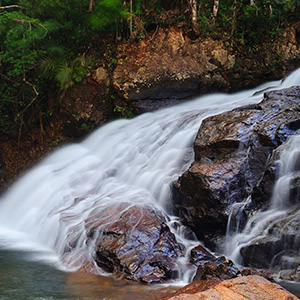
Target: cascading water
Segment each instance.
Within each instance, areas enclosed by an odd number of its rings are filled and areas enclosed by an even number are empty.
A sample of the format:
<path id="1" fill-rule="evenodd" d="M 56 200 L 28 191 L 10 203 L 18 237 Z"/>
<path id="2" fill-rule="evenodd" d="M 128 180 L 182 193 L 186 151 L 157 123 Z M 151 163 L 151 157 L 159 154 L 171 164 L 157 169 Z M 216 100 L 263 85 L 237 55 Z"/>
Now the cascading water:
<path id="1" fill-rule="evenodd" d="M 87 243 L 86 222 L 91 215 L 99 214 L 109 207 L 114 207 L 123 203 L 131 205 L 150 205 L 168 215 L 168 205 L 171 195 L 170 186 L 189 166 L 193 158 L 192 144 L 201 122 L 205 118 L 240 106 L 260 102 L 266 90 L 280 89 L 294 85 L 300 85 L 300 69 L 292 74 L 285 80 L 272 82 L 251 90 L 230 95 L 217 94 L 203 97 L 177 106 L 142 115 L 130 121 L 126 120 L 117 121 L 100 128 L 81 143 L 67 146 L 54 153 L 20 179 L 0 201 L 0 248 L 40 250 L 40 255 L 35 259 L 48 260 L 67 270 L 76 270 L 88 262 L 101 272 L 94 261 L 93 243 Z M 110 223 L 110 216 L 105 216 L 105 222 Z"/>
<path id="2" fill-rule="evenodd" d="M 265 260 L 264 267 L 271 268 L 275 271 L 280 273 L 284 270 L 289 270 L 295 268 L 299 268 L 300 254 L 299 250 L 300 244 L 300 236 L 292 232 L 293 228 L 297 228 L 299 224 L 300 216 L 299 206 L 300 202 L 299 180 L 300 176 L 300 135 L 294 135 L 289 138 L 285 144 L 281 146 L 282 150 L 279 159 L 277 163 L 279 170 L 278 178 L 273 190 L 273 195 L 268 209 L 258 213 L 249 219 L 244 229 L 240 232 L 237 230 L 233 232 L 228 229 L 225 247 L 225 254 L 239 264 L 243 264 L 243 259 L 241 255 L 241 250 L 253 245 L 257 245 L 263 242 L 267 247 L 271 245 L 273 249 L 268 251 L 269 260 Z M 294 280 L 300 280 L 299 274 L 300 268 L 294 275 Z M 240 207 L 246 203 L 241 203 Z"/>

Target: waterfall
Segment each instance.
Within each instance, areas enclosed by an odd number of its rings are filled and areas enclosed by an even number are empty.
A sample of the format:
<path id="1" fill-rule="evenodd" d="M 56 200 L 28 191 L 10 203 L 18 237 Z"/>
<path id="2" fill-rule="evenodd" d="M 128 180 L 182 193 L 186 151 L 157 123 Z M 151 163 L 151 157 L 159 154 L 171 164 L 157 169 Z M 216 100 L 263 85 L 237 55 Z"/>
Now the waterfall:
<path id="1" fill-rule="evenodd" d="M 193 159 L 192 144 L 203 118 L 230 110 L 243 105 L 258 103 L 262 99 L 264 91 L 284 88 L 300 84 L 300 70 L 296 70 L 285 81 L 275 81 L 250 90 L 229 95 L 217 94 L 201 97 L 179 105 L 139 116 L 131 120 L 120 120 L 101 127 L 80 143 L 66 146 L 52 154 L 22 177 L 0 200 L 0 247 L 11 249 L 26 249 L 39 250 L 40 254 L 37 259 L 48 260 L 67 270 L 76 270 L 86 263 L 94 264 L 92 244 L 87 242 L 87 235 L 85 224 L 89 216 L 104 211 L 107 207 L 128 204 L 151 205 L 165 214 L 170 214 L 168 209 L 171 196 L 170 186 L 189 166 Z M 75 240 L 77 241 L 70 252 L 65 251 Z M 105 222 L 110 223 L 110 216 L 105 216 Z"/>
<path id="2" fill-rule="evenodd" d="M 275 271 L 287 270 L 298 266 L 300 257 L 299 246 L 299 238 L 295 237 L 293 233 L 289 234 L 290 228 L 295 228 L 299 225 L 300 215 L 299 207 L 300 205 L 300 193 L 299 186 L 300 170 L 300 135 L 295 135 L 290 137 L 285 144 L 281 146 L 282 150 L 279 158 L 276 162 L 279 169 L 278 178 L 274 186 L 271 200 L 268 209 L 263 211 L 259 212 L 249 219 L 244 228 L 240 233 L 239 230 L 233 231 L 227 230 L 227 234 L 224 251 L 226 255 L 239 264 L 243 264 L 243 259 L 241 255 L 241 249 L 245 248 L 251 245 L 259 244 L 262 241 L 273 244 L 275 253 L 269 252 L 271 264 L 264 266 L 271 268 Z M 296 180 L 296 185 L 292 185 Z M 276 248 L 279 249 L 276 254 Z"/>

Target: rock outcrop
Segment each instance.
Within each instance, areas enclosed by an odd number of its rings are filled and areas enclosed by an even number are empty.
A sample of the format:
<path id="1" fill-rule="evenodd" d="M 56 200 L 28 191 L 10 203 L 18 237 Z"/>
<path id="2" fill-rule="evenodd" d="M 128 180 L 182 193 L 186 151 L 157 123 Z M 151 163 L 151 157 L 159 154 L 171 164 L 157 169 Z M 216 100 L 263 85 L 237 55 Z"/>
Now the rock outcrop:
<path id="1" fill-rule="evenodd" d="M 235 109 L 229 112 L 207 118 L 202 123 L 194 143 L 195 159 L 188 171 L 183 174 L 175 185 L 174 198 L 174 207 L 178 215 L 182 217 L 185 223 L 193 229 L 199 238 L 210 241 L 213 235 L 225 233 L 229 213 L 233 204 L 244 200 L 250 195 L 262 179 L 267 168 L 269 158 L 273 150 L 280 146 L 286 139 L 300 128 L 300 87 L 266 93 L 264 99 L 261 103 Z M 265 205 L 266 197 L 256 197 L 244 208 L 245 218 L 249 212 L 255 211 Z"/>
<path id="2" fill-rule="evenodd" d="M 297 60 L 300 56 L 300 49 L 296 37 L 296 28 L 291 27 L 283 33 L 283 40 L 270 46 L 260 45 L 261 49 L 257 49 L 257 53 L 263 52 L 265 54 L 252 56 L 235 50 L 224 42 L 210 39 L 199 38 L 192 40 L 180 29 L 171 28 L 159 29 L 141 40 L 131 44 L 125 43 L 118 46 L 116 53 L 116 66 L 113 76 L 113 88 L 120 97 L 133 105 L 139 106 L 139 101 L 151 100 L 162 101 L 166 99 L 186 99 L 204 93 L 234 91 L 238 89 L 252 87 L 267 80 L 283 77 L 287 69 L 295 68 Z M 280 62 L 281 68 L 272 66 L 275 62 Z M 275 53 L 281 53 L 280 57 Z M 276 51 L 266 50 L 271 49 Z"/>
<path id="3" fill-rule="evenodd" d="M 260 299 L 269 300 L 297 300 L 298 298 L 277 284 L 270 282 L 264 278 L 256 275 L 246 276 L 224 281 L 220 283 L 213 281 L 208 284 L 204 281 L 193 282 L 189 287 L 185 287 L 182 291 L 178 290 L 174 296 L 166 298 L 164 299 L 177 300 L 209 300 L 213 299 L 220 300 L 262 300 Z"/>

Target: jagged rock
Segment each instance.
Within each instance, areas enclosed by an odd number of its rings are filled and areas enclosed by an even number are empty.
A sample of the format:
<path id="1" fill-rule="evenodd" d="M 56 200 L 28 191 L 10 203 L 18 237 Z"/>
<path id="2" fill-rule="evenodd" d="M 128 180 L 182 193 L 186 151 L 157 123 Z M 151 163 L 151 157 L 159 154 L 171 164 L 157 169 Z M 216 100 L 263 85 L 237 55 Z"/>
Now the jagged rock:
<path id="1" fill-rule="evenodd" d="M 207 250 L 201 245 L 198 245 L 191 250 L 190 255 L 190 263 L 197 266 L 198 265 L 205 262 L 217 258 Z"/>
<path id="2" fill-rule="evenodd" d="M 221 280 L 231 279 L 240 275 L 240 271 L 239 270 L 232 261 L 228 260 L 225 257 L 221 256 L 223 257 L 216 258 L 204 263 L 199 265 L 195 276 L 193 280 L 205 280 L 211 278 L 218 278 Z"/>
<path id="3" fill-rule="evenodd" d="M 132 206 L 127 203 L 124 203 L 118 206 L 109 207 L 98 214 L 91 215 L 86 226 L 91 237 L 98 235 L 96 243 L 96 255 L 95 260 L 98 265 L 106 271 L 111 272 L 117 277 L 123 277 L 127 279 L 150 283 L 157 282 L 164 282 L 174 276 L 175 260 L 184 254 L 184 246 L 178 243 L 166 224 L 166 219 L 161 213 L 150 207 L 136 205 Z"/>
<path id="4" fill-rule="evenodd" d="M 235 278 L 230 280 L 226 280 L 204 291 L 202 290 L 200 284 L 200 290 L 194 293 L 195 290 L 190 289 L 193 293 L 188 293 L 184 289 L 180 295 L 178 290 L 174 296 L 167 299 L 174 300 L 184 300 L 182 299 L 191 300 L 207 300 L 215 299 L 218 300 L 262 300 L 260 299 L 269 300 L 297 300 L 298 298 L 284 289 L 284 288 L 261 277 L 256 275 L 246 276 Z"/>
<path id="5" fill-rule="evenodd" d="M 266 93 L 263 101 L 259 104 L 242 107 L 229 112 L 207 118 L 202 123 L 194 143 L 195 159 L 188 171 L 183 174 L 175 185 L 174 192 L 174 202 L 175 212 L 182 217 L 186 225 L 190 226 L 200 238 L 211 241 L 212 237 L 208 234 L 224 234 L 231 206 L 235 203 L 245 200 L 259 183 L 266 171 L 268 159 L 273 150 L 282 144 L 286 139 L 300 128 L 300 87 Z M 258 201 L 251 201 L 246 209 L 247 213 L 261 207 L 262 203 Z"/>

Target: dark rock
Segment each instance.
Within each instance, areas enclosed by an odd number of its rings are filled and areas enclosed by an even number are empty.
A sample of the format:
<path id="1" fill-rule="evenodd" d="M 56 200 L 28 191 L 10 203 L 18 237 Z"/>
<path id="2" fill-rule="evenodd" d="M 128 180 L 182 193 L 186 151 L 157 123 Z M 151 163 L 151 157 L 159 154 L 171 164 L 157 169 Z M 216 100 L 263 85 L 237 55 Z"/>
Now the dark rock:
<path id="1" fill-rule="evenodd" d="M 299 209 L 297 206 L 287 210 L 283 218 L 279 218 L 273 222 L 268 230 L 268 235 L 260 238 L 257 238 L 252 242 L 241 248 L 241 254 L 243 258 L 244 265 L 259 268 L 271 268 L 275 271 L 286 270 L 290 270 L 298 267 L 300 259 L 300 239 L 299 226 L 300 214 Z"/>
<path id="2" fill-rule="evenodd" d="M 198 245 L 191 250 L 190 255 L 190 262 L 194 265 L 199 265 L 199 263 L 204 263 L 202 262 L 208 261 L 212 259 L 215 259 L 215 256 L 212 254 L 201 245 Z"/>
<path id="3" fill-rule="evenodd" d="M 267 168 L 269 158 L 273 150 L 282 144 L 286 139 L 300 128 L 300 87 L 294 88 L 266 93 L 263 101 L 259 104 L 242 107 L 229 112 L 207 118 L 202 123 L 194 143 L 195 159 L 188 171 L 183 174 L 174 186 L 174 208 L 176 213 L 183 218 L 185 224 L 189 226 L 194 230 L 198 237 L 208 242 L 212 240 L 214 235 L 224 234 L 232 204 L 244 201 L 254 190 L 259 196 L 246 206 L 245 219 L 248 213 L 260 209 L 269 198 L 271 185 L 266 182 L 257 188 Z M 274 172 L 270 168 L 268 176 L 274 182 Z"/>
<path id="4" fill-rule="evenodd" d="M 99 67 L 94 74 L 85 79 L 84 81 L 68 90 L 60 102 L 60 117 L 64 125 L 64 133 L 69 137 L 74 137 L 76 138 L 85 135 L 97 126 L 104 124 L 108 121 L 111 111 L 111 107 L 109 91 L 110 80 L 109 79 L 109 75 L 106 69 L 102 67 Z"/>
<path id="5" fill-rule="evenodd" d="M 195 276 L 193 280 L 205 280 L 209 278 L 218 278 L 222 280 L 230 279 L 238 276 L 240 273 L 239 269 L 235 266 L 233 262 L 229 260 L 222 256 L 223 257 L 216 258 L 204 263 L 199 265 Z"/>
<path id="6" fill-rule="evenodd" d="M 96 261 L 99 266 L 106 271 L 111 272 L 117 277 L 123 277 L 127 279 L 150 283 L 159 282 L 164 282 L 175 276 L 176 262 L 177 258 L 183 255 L 184 251 L 184 246 L 178 243 L 166 224 L 166 218 L 161 213 L 150 207 L 145 206 L 131 205 L 124 203 L 118 206 L 109 207 L 99 214 L 96 213 L 90 216 L 90 221 L 86 226 L 90 236 L 98 235 L 96 243 Z"/>
<path id="7" fill-rule="evenodd" d="M 285 276 L 295 277 L 294 270 L 299 267 L 300 255 L 300 236 L 299 232 L 300 224 L 300 215 L 299 211 L 300 197 L 300 167 L 299 163 L 300 153 L 297 149 L 290 150 L 290 143 L 292 140 L 289 139 L 274 151 L 267 169 L 264 176 L 258 185 L 252 196 L 253 201 L 261 202 L 271 198 L 270 209 L 276 208 L 276 217 L 272 218 L 272 211 L 264 217 L 268 218 L 268 223 L 260 223 L 260 233 L 256 236 L 254 240 L 247 243 L 241 248 L 241 253 L 245 265 L 257 267 L 271 268 L 277 272 L 284 270 L 284 274 L 294 274 Z M 289 166 L 283 174 L 281 170 L 279 177 L 279 172 L 280 166 L 284 162 L 278 158 L 283 154 L 291 156 L 292 161 L 284 163 Z M 280 177 L 274 188 L 274 181 Z"/>

